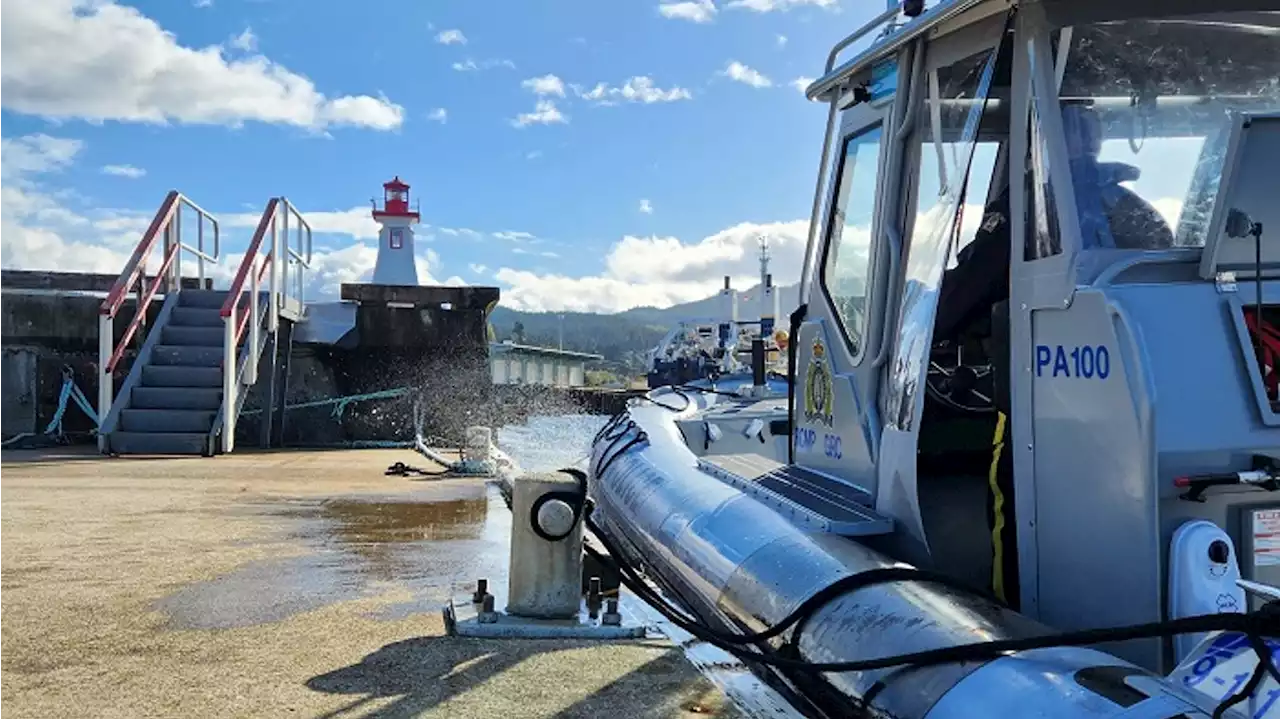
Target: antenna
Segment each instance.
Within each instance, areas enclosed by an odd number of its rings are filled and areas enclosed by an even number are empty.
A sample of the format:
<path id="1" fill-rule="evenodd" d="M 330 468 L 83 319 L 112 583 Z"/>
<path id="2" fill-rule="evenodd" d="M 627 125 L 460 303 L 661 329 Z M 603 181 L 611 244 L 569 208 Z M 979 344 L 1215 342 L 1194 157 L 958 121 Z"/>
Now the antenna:
<path id="1" fill-rule="evenodd" d="M 769 275 L 769 264 L 771 257 L 768 244 L 768 236 L 763 234 L 758 237 L 761 284 L 762 288 L 768 284 L 767 279 Z"/>

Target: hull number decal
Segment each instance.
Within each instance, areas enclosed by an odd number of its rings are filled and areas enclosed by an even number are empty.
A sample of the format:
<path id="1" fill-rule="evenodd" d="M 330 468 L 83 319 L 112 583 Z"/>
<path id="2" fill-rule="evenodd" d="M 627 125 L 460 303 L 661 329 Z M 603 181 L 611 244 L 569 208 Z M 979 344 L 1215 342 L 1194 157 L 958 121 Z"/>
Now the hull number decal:
<path id="1" fill-rule="evenodd" d="M 1066 346 L 1062 345 L 1038 345 L 1035 349 L 1036 377 L 1061 377 L 1104 380 L 1109 377 L 1111 368 L 1111 359 L 1108 347 L 1101 345 Z"/>
<path id="2" fill-rule="evenodd" d="M 828 361 L 825 357 L 825 348 L 820 339 L 815 339 L 805 381 L 805 421 L 813 423 L 818 423 L 829 427 L 833 426 L 833 390 L 831 373 Z"/>
<path id="3" fill-rule="evenodd" d="M 1206 647 L 1200 647 L 1173 672 L 1171 678 L 1188 688 L 1208 694 L 1213 700 L 1220 701 L 1240 690 L 1251 675 L 1256 665 L 1256 657 L 1246 636 L 1233 633 L 1224 633 L 1215 639 Z M 1256 719 L 1275 716 L 1275 710 L 1280 709 L 1280 686 L 1269 675 L 1247 703 L 1237 708 L 1246 716 Z M 1269 638 L 1266 642 L 1271 651 L 1273 664 L 1280 669 L 1280 642 Z"/>

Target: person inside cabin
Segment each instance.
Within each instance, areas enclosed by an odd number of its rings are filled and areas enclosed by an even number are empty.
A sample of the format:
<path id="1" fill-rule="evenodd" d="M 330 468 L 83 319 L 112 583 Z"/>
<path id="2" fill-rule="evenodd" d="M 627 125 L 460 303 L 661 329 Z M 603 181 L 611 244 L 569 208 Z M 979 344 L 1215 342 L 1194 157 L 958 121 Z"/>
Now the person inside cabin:
<path id="1" fill-rule="evenodd" d="M 934 342 L 957 342 L 990 320 L 989 354 L 994 382 L 993 403 L 997 411 L 987 501 L 988 525 L 992 534 L 993 566 L 991 582 L 994 595 L 1013 609 L 1018 609 L 1017 549 L 1014 528 L 1014 494 L 1012 456 L 1005 450 L 1011 431 L 1009 307 L 1009 283 L 1011 248 L 1009 198 L 1009 184 L 1006 177 L 1001 192 L 985 206 L 983 219 L 971 243 L 957 253 L 957 266 L 945 272 L 939 293 Z M 1098 113 L 1091 107 L 1076 104 L 1063 106 L 1062 119 L 1074 191 L 1079 209 L 1081 231 L 1084 248 L 1157 249 L 1173 246 L 1173 232 L 1156 209 L 1121 183 L 1138 179 L 1138 169 L 1126 164 L 1099 162 L 1103 129 Z"/>

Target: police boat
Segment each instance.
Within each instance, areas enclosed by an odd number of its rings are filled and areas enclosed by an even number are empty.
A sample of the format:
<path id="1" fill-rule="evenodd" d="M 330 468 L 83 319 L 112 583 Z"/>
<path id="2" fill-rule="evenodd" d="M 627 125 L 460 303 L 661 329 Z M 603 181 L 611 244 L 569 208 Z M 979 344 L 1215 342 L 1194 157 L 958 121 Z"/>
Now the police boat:
<path id="1" fill-rule="evenodd" d="M 597 434 L 584 482 L 582 515 L 629 588 L 703 642 L 731 650 L 812 716 L 930 717 L 1280 717 L 1280 370 L 1280 5 L 1242 0 L 940 0 L 937 4 L 897 3 L 836 45 L 806 96 L 829 107 L 798 307 L 790 318 L 786 392 L 772 453 L 714 446 L 740 434 L 711 428 L 719 394 L 674 385 L 654 390 Z"/>

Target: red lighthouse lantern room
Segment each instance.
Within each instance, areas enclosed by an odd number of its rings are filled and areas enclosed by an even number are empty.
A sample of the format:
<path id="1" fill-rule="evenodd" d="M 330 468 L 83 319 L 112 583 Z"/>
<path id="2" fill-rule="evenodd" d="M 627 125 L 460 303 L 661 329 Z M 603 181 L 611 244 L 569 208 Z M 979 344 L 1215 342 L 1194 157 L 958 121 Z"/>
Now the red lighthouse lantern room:
<path id="1" fill-rule="evenodd" d="M 419 219 L 419 212 L 409 210 L 409 192 L 410 186 L 402 181 L 397 175 L 390 181 L 383 184 L 384 190 L 384 204 L 382 208 L 375 206 L 372 213 L 375 220 L 392 217 L 399 217 L 410 218 L 416 223 Z"/>

